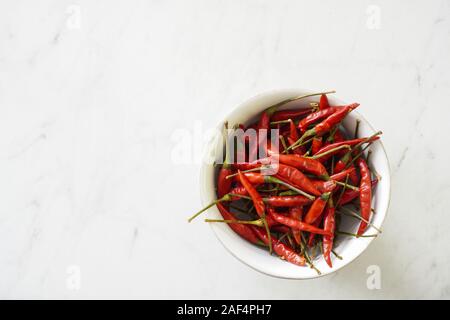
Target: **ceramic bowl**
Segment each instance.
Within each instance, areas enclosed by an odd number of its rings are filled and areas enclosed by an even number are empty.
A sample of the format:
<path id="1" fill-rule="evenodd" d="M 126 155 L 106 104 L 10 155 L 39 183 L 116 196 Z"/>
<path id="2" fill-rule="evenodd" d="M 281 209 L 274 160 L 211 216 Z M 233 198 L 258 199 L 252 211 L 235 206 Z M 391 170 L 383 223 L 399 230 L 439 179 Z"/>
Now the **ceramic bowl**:
<path id="1" fill-rule="evenodd" d="M 374 239 L 373 237 L 359 238 L 340 236 L 336 238 L 335 251 L 344 259 L 340 260 L 332 256 L 333 265 L 331 269 L 322 257 L 318 257 L 314 262 L 315 266 L 321 271 L 321 275 L 309 267 L 300 267 L 282 260 L 273 255 L 269 255 L 268 251 L 251 244 L 234 233 L 228 225 L 221 223 L 210 223 L 211 227 L 216 236 L 228 251 L 239 260 L 258 271 L 271 276 L 289 279 L 309 279 L 330 274 L 346 266 L 360 255 Z M 388 208 L 390 196 L 390 176 L 388 159 L 381 139 L 372 144 L 371 148 L 372 154 L 370 160 L 371 165 L 382 178 L 374 189 L 373 206 L 375 213 L 372 218 L 372 222 L 376 227 L 381 227 L 385 218 Z M 234 109 L 225 119 L 231 125 L 240 123 L 247 124 L 253 122 L 257 119 L 259 114 L 269 106 L 291 97 L 313 93 L 313 91 L 300 89 L 285 89 L 260 94 L 244 102 Z M 201 200 L 205 206 L 216 199 L 215 187 L 216 183 L 216 170 L 213 164 L 205 161 L 202 165 L 200 178 Z M 342 124 L 346 132 L 354 132 L 356 120 L 360 119 L 359 133 L 360 137 L 373 135 L 376 131 L 358 110 L 364 111 L 364 101 L 357 101 L 362 104 L 358 109 L 350 113 L 344 120 Z M 360 221 L 350 217 L 343 216 L 340 228 L 349 232 L 356 233 Z M 280 110 L 307 107 L 311 101 L 318 101 L 319 97 L 315 96 L 292 102 L 283 106 Z M 342 100 L 335 94 L 328 95 L 330 105 L 343 105 L 356 101 L 351 101 Z M 217 139 L 216 143 L 210 144 L 206 154 L 214 154 L 216 150 L 224 147 L 222 139 Z M 212 219 L 222 219 L 217 207 L 211 207 L 205 216 Z M 373 234 L 377 232 L 373 227 L 369 227 L 365 234 Z M 223 127 L 223 122 L 217 125 L 218 130 Z"/>

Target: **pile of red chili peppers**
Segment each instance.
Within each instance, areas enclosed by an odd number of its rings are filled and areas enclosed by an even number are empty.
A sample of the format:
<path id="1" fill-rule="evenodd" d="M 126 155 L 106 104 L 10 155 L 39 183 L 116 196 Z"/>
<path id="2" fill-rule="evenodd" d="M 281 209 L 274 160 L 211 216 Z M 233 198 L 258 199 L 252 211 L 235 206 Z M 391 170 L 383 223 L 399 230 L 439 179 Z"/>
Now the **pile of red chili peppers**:
<path id="1" fill-rule="evenodd" d="M 354 132 L 345 132 L 341 121 L 353 110 L 360 105 L 356 103 L 342 106 L 331 106 L 326 95 L 333 91 L 291 98 L 271 106 L 260 115 L 258 121 L 245 126 L 241 124 L 236 125 L 233 129 L 255 129 L 258 135 L 264 132 L 265 137 L 259 137 L 256 147 L 249 144 L 248 138 L 234 139 L 231 145 L 228 132 L 225 136 L 225 158 L 218 171 L 217 182 L 217 200 L 212 203 L 189 219 L 190 221 L 209 208 L 216 205 L 223 216 L 223 220 L 206 219 L 205 221 L 227 223 L 239 236 L 256 245 L 267 247 L 270 252 L 289 262 L 301 266 L 308 265 L 320 273 L 314 265 L 314 261 L 321 256 L 331 268 L 334 258 L 343 259 L 334 250 L 338 236 L 370 237 L 378 234 L 364 234 L 370 224 L 378 232 L 382 231 L 371 224 L 372 208 L 372 192 L 380 177 L 369 166 L 370 150 L 365 152 L 371 143 L 379 139 L 380 131 L 369 137 L 358 137 L 359 121 Z M 314 96 L 320 96 L 319 102 L 310 102 L 307 108 L 283 110 L 279 110 L 281 106 L 293 101 Z M 353 218 L 359 225 L 356 235 L 338 228 L 343 215 Z M 270 129 L 278 129 L 277 146 L 271 143 Z M 264 148 L 263 157 L 259 157 L 259 148 Z M 230 157 L 230 144 L 233 148 L 233 157 Z M 241 161 L 237 161 L 237 155 L 241 156 Z"/>

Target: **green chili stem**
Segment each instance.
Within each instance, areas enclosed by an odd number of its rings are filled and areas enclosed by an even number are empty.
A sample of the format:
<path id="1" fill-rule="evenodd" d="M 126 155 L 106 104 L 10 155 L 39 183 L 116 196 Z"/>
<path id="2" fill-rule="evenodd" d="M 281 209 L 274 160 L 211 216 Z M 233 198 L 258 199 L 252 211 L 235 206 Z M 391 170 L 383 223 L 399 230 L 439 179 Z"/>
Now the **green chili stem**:
<path id="1" fill-rule="evenodd" d="M 315 198 L 315 197 L 283 181 L 279 179 L 272 176 L 265 176 L 265 179 L 269 182 L 280 184 L 287 187 L 292 190 L 306 197 L 311 200 L 314 200 Z"/>
<path id="2" fill-rule="evenodd" d="M 326 94 L 331 94 L 337 92 L 334 90 L 330 91 L 317 93 L 309 94 L 298 96 L 291 98 L 286 99 L 271 106 L 267 109 L 277 108 L 281 106 L 290 102 L 305 98 L 319 95 Z"/>
<path id="3" fill-rule="evenodd" d="M 336 253 L 334 249 L 331 250 L 331 251 L 336 257 L 337 258 L 341 260 L 343 260 L 343 258 L 339 255 Z"/>
<path id="4" fill-rule="evenodd" d="M 310 157 L 310 158 L 315 159 L 317 159 L 340 150 L 345 149 L 351 150 L 351 147 L 348 145 L 342 145 L 335 148 L 329 150 L 325 152 L 318 154 L 315 155 Z"/>
<path id="5" fill-rule="evenodd" d="M 231 220 L 213 219 L 206 219 L 203 221 L 210 223 L 226 223 L 230 224 L 234 223 L 241 224 L 245 224 L 254 225 L 259 227 L 263 227 L 263 222 L 261 219 L 255 220 Z"/>
<path id="6" fill-rule="evenodd" d="M 295 142 L 287 149 L 292 149 L 299 145 L 301 145 L 305 139 L 315 135 L 315 130 L 313 129 L 309 129 Z"/>
<path id="7" fill-rule="evenodd" d="M 264 212 L 262 218 L 261 218 L 263 222 L 263 225 L 266 231 L 268 237 L 269 247 L 269 253 L 272 254 L 273 250 L 272 246 L 271 235 L 267 222 L 266 218 L 265 211 Z"/>
<path id="8" fill-rule="evenodd" d="M 341 231 L 337 230 L 339 231 L 336 231 L 336 234 L 352 236 L 357 238 L 364 237 L 377 237 L 377 234 L 371 235 L 359 235 L 352 233 Z"/>
<path id="9" fill-rule="evenodd" d="M 256 167 L 258 168 L 254 168 L 242 171 L 240 172 L 245 173 L 259 171 L 261 170 L 261 167 Z M 227 179 L 229 179 L 238 175 L 238 173 L 234 173 L 236 174 L 232 174 L 225 177 Z"/>
<path id="10" fill-rule="evenodd" d="M 369 163 L 369 161 L 372 154 L 372 151 L 370 150 L 369 149 L 368 154 L 366 160 L 368 165 Z"/>
<path id="11" fill-rule="evenodd" d="M 232 197 L 237 197 L 249 200 L 252 200 L 252 198 L 248 196 L 238 194 L 234 194 L 230 193 L 229 195 Z"/>
<path id="12" fill-rule="evenodd" d="M 298 193 L 297 192 L 292 190 L 287 190 L 289 191 L 284 191 L 278 194 L 280 196 L 289 196 L 298 195 Z"/>
<path id="13" fill-rule="evenodd" d="M 327 142 L 332 143 L 334 142 L 334 136 L 337 130 L 338 130 L 338 126 L 334 126 L 330 131 L 329 137 L 327 138 Z"/>
<path id="14" fill-rule="evenodd" d="M 319 269 L 317 269 L 313 263 L 311 258 L 307 250 L 306 245 L 306 241 L 304 237 L 304 233 L 301 233 L 301 244 L 300 244 L 305 256 L 305 258 L 307 262 L 310 266 L 310 268 L 314 269 L 318 274 L 319 275 L 321 275 L 321 273 Z"/>
<path id="15" fill-rule="evenodd" d="M 366 149 L 370 147 L 371 143 L 370 143 L 366 146 L 348 163 L 347 164 L 345 168 L 346 169 L 350 167 L 357 159 L 361 157 Z"/>
<path id="16" fill-rule="evenodd" d="M 287 148 L 288 147 L 284 138 L 285 137 L 281 135 L 280 138 L 282 145 L 285 151 Z"/>
<path id="17" fill-rule="evenodd" d="M 282 120 L 278 121 L 270 122 L 270 125 L 285 124 L 289 123 L 293 120 L 289 119 L 286 119 L 288 120 Z"/>
<path id="18" fill-rule="evenodd" d="M 338 205 L 344 193 L 346 188 L 344 186 L 341 191 L 337 201 L 336 204 Z M 345 184 L 347 185 L 349 177 L 349 174 L 346 175 Z"/>
<path id="19" fill-rule="evenodd" d="M 294 144 L 296 143 L 294 143 L 286 149 L 282 152 L 284 153 L 287 153 L 287 151 L 294 150 L 298 148 L 311 142 L 314 138 L 315 137 L 308 139 L 301 143 L 297 145 Z"/>
<path id="20" fill-rule="evenodd" d="M 356 123 L 354 134 L 354 139 L 357 139 L 359 130 L 360 122 L 359 118 L 358 120 L 357 118 Z"/>
<path id="21" fill-rule="evenodd" d="M 355 191 L 359 191 L 359 188 L 355 186 L 345 183 L 339 181 L 335 181 L 336 184 L 344 187 Z"/>
<path id="22" fill-rule="evenodd" d="M 339 208 L 341 209 L 336 211 L 345 215 L 350 216 L 363 221 L 367 223 L 367 224 L 371 226 L 380 233 L 382 233 L 382 230 L 377 227 L 370 222 L 369 221 L 358 214 L 345 207 L 341 207 Z M 347 213 L 339 211 L 342 210 L 343 210 L 347 212 Z"/>
<path id="23" fill-rule="evenodd" d="M 204 212 L 213 206 L 221 202 L 226 201 L 230 201 L 231 199 L 231 197 L 228 193 L 221 198 L 214 201 L 196 213 L 188 219 L 188 222 L 190 222 L 202 213 Z"/>

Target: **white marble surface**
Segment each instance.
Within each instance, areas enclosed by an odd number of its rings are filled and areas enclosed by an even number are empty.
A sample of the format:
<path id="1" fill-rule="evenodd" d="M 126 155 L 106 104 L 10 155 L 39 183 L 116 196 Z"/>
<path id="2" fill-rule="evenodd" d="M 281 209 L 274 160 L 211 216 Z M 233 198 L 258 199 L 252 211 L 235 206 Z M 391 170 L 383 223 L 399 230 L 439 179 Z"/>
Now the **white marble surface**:
<path id="1" fill-rule="evenodd" d="M 450 298 L 450 242 L 448 150 L 450 66 L 450 1 L 415 1 L 309 1 L 64 1 L 11 1 L 0 2 L 0 298 L 166 298 Z M 173 164 L 174 132 L 215 125 L 234 105 L 262 91 L 288 87 L 338 90 L 339 96 L 362 103 L 361 111 L 374 126 L 382 130 L 392 169 L 392 202 L 383 233 L 358 260 L 332 276 L 310 281 L 287 281 L 263 276 L 235 260 L 217 241 L 209 227 L 198 221 L 188 226 L 185 218 L 199 207 L 198 163 Z M 379 291 L 366 289 L 367 266 L 380 265 L 383 285 Z"/>

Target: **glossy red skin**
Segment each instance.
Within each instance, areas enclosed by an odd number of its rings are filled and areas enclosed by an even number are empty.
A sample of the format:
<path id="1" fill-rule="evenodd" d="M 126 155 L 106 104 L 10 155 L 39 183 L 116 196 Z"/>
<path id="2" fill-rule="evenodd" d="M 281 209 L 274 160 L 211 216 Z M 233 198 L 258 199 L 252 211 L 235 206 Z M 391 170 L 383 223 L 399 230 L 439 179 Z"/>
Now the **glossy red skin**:
<path id="1" fill-rule="evenodd" d="M 232 189 L 231 189 L 229 193 L 232 194 L 240 195 L 244 196 L 248 195 L 248 193 L 246 189 L 242 186 L 238 186 Z M 235 201 L 240 199 L 240 197 L 232 197 L 232 201 Z"/>
<path id="2" fill-rule="evenodd" d="M 244 188 L 245 188 L 252 199 L 256 211 L 259 216 L 262 217 L 265 215 L 265 206 L 261 196 L 260 195 L 246 176 L 240 171 L 238 171 L 238 175 L 241 183 Z"/>
<path id="3" fill-rule="evenodd" d="M 289 217 L 300 221 L 302 220 L 303 212 L 303 207 L 299 206 L 295 206 L 297 207 L 291 207 L 289 210 Z M 301 231 L 294 229 L 291 228 L 292 233 L 295 241 L 297 245 L 300 245 L 301 243 Z"/>
<path id="4" fill-rule="evenodd" d="M 320 123 L 315 126 L 314 129 L 315 133 L 317 136 L 321 136 L 326 133 L 330 131 L 333 127 L 340 123 L 346 116 L 346 115 L 360 105 L 356 103 L 349 105 L 342 108 L 341 108 L 329 116 L 324 120 Z M 330 108 L 323 110 L 325 111 L 330 109 Z"/>
<path id="5" fill-rule="evenodd" d="M 261 115 L 260 119 L 257 126 L 257 132 L 258 142 L 251 146 L 250 145 L 249 157 L 250 161 L 254 160 L 259 158 L 258 148 L 260 149 L 264 149 L 264 154 L 266 154 L 265 150 L 266 146 L 267 136 L 263 137 L 263 139 L 261 139 L 260 134 L 262 133 L 259 131 L 264 129 L 269 131 L 270 129 L 270 118 L 271 118 L 268 112 L 264 111 Z"/>
<path id="6" fill-rule="evenodd" d="M 315 159 L 309 158 L 304 157 L 299 155 L 291 155 L 280 154 L 275 156 L 279 161 L 281 163 L 315 175 L 319 177 L 327 177 L 328 173 L 326 169 L 322 163 Z"/>
<path id="7" fill-rule="evenodd" d="M 311 203 L 311 200 L 301 195 L 297 195 L 299 196 L 274 196 L 268 197 L 263 199 L 265 203 L 274 207 L 293 207 L 306 205 Z"/>
<path id="8" fill-rule="evenodd" d="M 355 167 L 351 167 L 347 169 L 335 174 L 331 176 L 330 177 L 331 180 L 338 181 L 342 181 L 346 179 L 347 175 L 349 175 L 353 172 L 355 171 Z"/>
<path id="9" fill-rule="evenodd" d="M 315 222 L 321 215 L 327 203 L 327 200 L 323 199 L 321 198 L 323 197 L 318 197 L 313 203 L 307 213 L 304 220 L 306 223 L 311 224 Z"/>
<path id="10" fill-rule="evenodd" d="M 265 176 L 260 173 L 254 172 L 246 172 L 248 173 L 243 173 L 248 180 L 249 180 L 251 184 L 255 186 L 261 184 L 263 184 L 265 181 Z M 240 181 L 239 176 L 235 176 L 234 179 L 234 180 L 239 182 Z"/>
<path id="11" fill-rule="evenodd" d="M 296 196 L 271 196 L 263 198 L 263 202 L 271 206 L 276 207 L 288 207 L 301 206 L 306 205 L 311 203 L 311 200 L 301 195 Z M 248 194 L 247 190 L 242 186 L 236 187 L 231 190 L 229 194 L 233 194 L 245 196 Z M 232 200 L 239 200 L 239 197 L 233 197 Z"/>
<path id="12" fill-rule="evenodd" d="M 337 187 L 335 180 L 330 180 L 326 181 L 322 180 L 314 180 L 316 179 L 312 180 L 311 181 L 316 188 L 320 192 L 322 193 L 331 192 Z"/>
<path id="13" fill-rule="evenodd" d="M 300 121 L 298 125 L 298 128 L 302 133 L 306 131 L 308 126 L 313 124 L 321 120 L 326 118 L 331 115 L 335 112 L 342 108 L 343 107 L 330 107 L 323 110 L 315 111 L 317 112 L 312 113 L 305 118 Z"/>
<path id="14" fill-rule="evenodd" d="M 334 142 L 341 142 L 345 140 L 345 137 L 342 131 L 338 128 L 334 134 L 333 138 Z"/>
<path id="15" fill-rule="evenodd" d="M 324 94 L 322 95 L 321 95 L 319 103 L 319 110 L 322 110 L 330 107 L 327 96 Z"/>
<path id="16" fill-rule="evenodd" d="M 321 194 L 314 186 L 310 180 L 300 171 L 293 167 L 279 163 L 277 166 L 278 170 L 275 176 L 286 183 L 291 184 L 300 189 L 308 193 L 316 196 L 320 196 Z"/>
<path id="17" fill-rule="evenodd" d="M 271 121 L 281 121 L 291 119 L 296 119 L 296 118 L 305 116 L 311 113 L 312 112 L 312 108 L 306 108 L 308 109 L 290 110 L 276 111 L 271 117 Z"/>
<path id="18" fill-rule="evenodd" d="M 250 242 L 254 244 L 260 244 L 260 240 L 249 225 L 235 223 L 231 223 L 227 225 L 236 233 L 243 238 Z M 221 203 L 218 203 L 217 206 L 222 216 L 225 220 L 236 220 L 233 214 L 226 209 Z"/>
<path id="19" fill-rule="evenodd" d="M 340 200 L 336 205 L 344 205 L 351 202 L 352 201 L 357 198 L 358 198 L 360 193 L 357 191 L 349 189 L 348 189 L 344 191 L 343 195 Z M 375 187 L 378 182 L 378 180 L 372 180 L 371 185 L 372 183 L 372 188 Z"/>
<path id="20" fill-rule="evenodd" d="M 330 232 L 330 235 L 323 236 L 322 244 L 323 248 L 323 254 L 326 262 L 329 266 L 330 268 L 332 267 L 331 254 L 333 246 L 335 226 L 335 208 L 333 207 L 327 206 L 327 207 L 324 214 L 324 229 L 329 232 Z"/>
<path id="21" fill-rule="evenodd" d="M 217 187 L 217 191 L 218 197 L 219 198 L 223 197 L 225 194 L 229 193 L 230 189 L 231 189 L 232 179 L 226 179 L 227 176 L 233 174 L 233 170 L 232 168 L 228 168 L 222 167 L 220 170 L 218 177 Z"/>
<path id="22" fill-rule="evenodd" d="M 367 164 L 363 158 L 358 158 L 357 162 L 360 172 L 361 179 L 359 187 L 359 196 L 360 204 L 361 216 L 368 221 L 370 221 L 371 211 L 371 203 L 372 193 L 371 176 L 370 171 Z M 368 225 L 365 221 L 361 221 L 357 234 L 362 235 L 365 231 Z"/>
<path id="23" fill-rule="evenodd" d="M 355 169 L 354 171 L 351 171 L 349 175 L 349 181 L 354 185 L 359 185 L 359 178 L 357 173 Z M 353 164 L 351 167 L 352 168 L 354 168 Z"/>
<path id="24" fill-rule="evenodd" d="M 293 121 L 291 121 L 290 124 L 290 132 L 289 136 L 293 141 L 297 141 L 299 138 L 298 134 L 297 129 Z"/>
<path id="25" fill-rule="evenodd" d="M 302 146 L 292 149 L 292 151 L 293 153 L 301 156 L 302 155 L 306 153 L 304 146 Z M 292 138 L 288 137 L 287 139 L 290 146 L 296 142 L 298 140 L 293 140 Z"/>
<path id="26" fill-rule="evenodd" d="M 336 206 L 340 205 L 344 205 L 351 202 L 359 196 L 359 192 L 354 190 L 348 189 L 346 189 L 343 194 L 340 200 L 339 201 L 336 205 Z"/>
<path id="27" fill-rule="evenodd" d="M 314 155 L 317 154 L 320 149 L 322 146 L 322 137 L 317 137 L 312 140 L 311 152 L 313 156 Z"/>
<path id="28" fill-rule="evenodd" d="M 333 172 L 335 173 L 339 173 L 346 169 L 347 164 L 347 161 L 342 159 L 346 159 L 344 158 L 342 158 L 338 160 L 338 161 L 335 165 Z"/>
<path id="29" fill-rule="evenodd" d="M 293 229 L 301 231 L 309 232 L 317 234 L 326 235 L 328 234 L 328 232 L 322 229 L 316 227 L 310 224 L 285 216 L 281 214 L 276 213 L 273 209 L 269 209 L 269 214 L 273 219 L 274 220 L 279 223 L 287 226 Z"/>
<path id="30" fill-rule="evenodd" d="M 304 266 L 306 262 L 304 258 L 298 254 L 290 247 L 283 243 L 277 239 L 272 235 L 271 237 L 272 247 L 275 253 L 289 262 L 300 266 Z M 257 236 L 267 245 L 269 244 L 269 238 L 263 229 L 253 226 L 252 227 Z"/>

